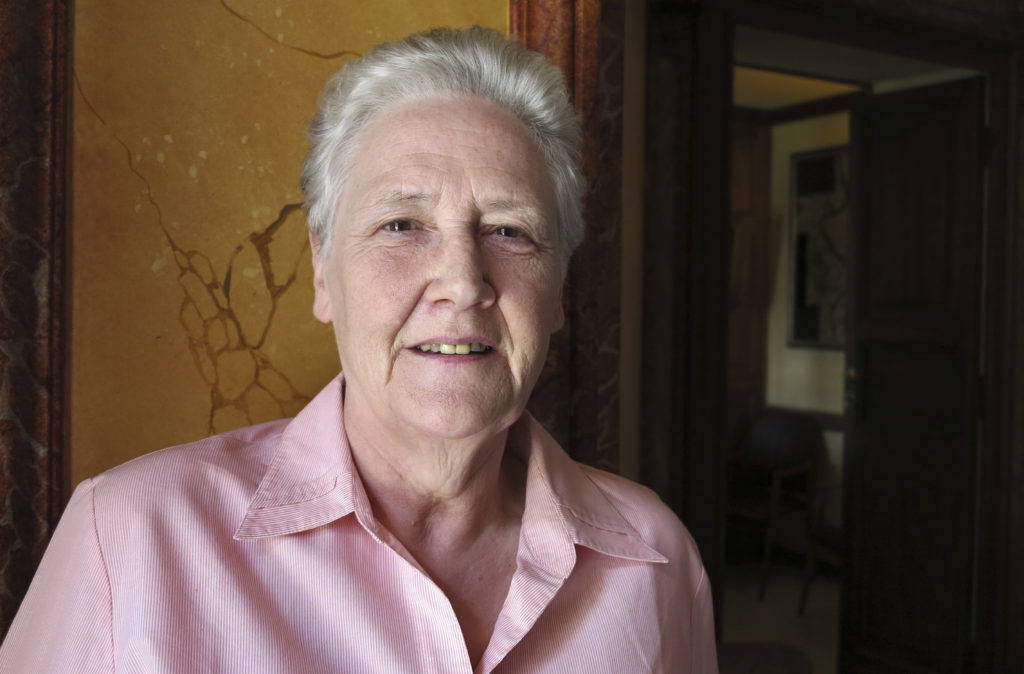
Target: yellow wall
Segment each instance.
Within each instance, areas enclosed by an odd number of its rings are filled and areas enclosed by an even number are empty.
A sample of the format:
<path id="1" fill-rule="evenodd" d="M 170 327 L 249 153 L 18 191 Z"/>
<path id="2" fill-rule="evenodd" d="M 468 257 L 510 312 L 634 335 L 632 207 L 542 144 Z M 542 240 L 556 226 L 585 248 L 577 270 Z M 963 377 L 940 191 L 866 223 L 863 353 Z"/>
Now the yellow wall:
<path id="1" fill-rule="evenodd" d="M 849 114 L 845 112 L 774 126 L 772 130 L 771 204 L 772 220 L 786 234 L 775 238 L 780 242 L 769 317 L 766 387 L 766 401 L 767 405 L 842 414 L 845 353 L 840 350 L 793 348 L 787 346 L 787 300 L 791 278 L 789 237 L 791 233 L 788 209 L 790 190 L 790 157 L 794 153 L 847 144 L 849 140 Z M 842 453 L 842 434 L 835 431 L 825 431 L 829 460 L 819 487 L 827 492 L 827 521 L 839 523 L 841 516 Z"/>
<path id="2" fill-rule="evenodd" d="M 844 352 L 840 350 L 793 348 L 787 346 L 787 301 L 791 271 L 789 238 L 790 228 L 788 208 L 790 189 L 790 157 L 794 153 L 847 144 L 849 137 L 849 115 L 845 112 L 822 117 L 774 126 L 772 130 L 771 207 L 773 221 L 786 235 L 777 237 L 779 246 L 769 318 L 766 403 L 770 405 L 842 414 Z"/>
<path id="3" fill-rule="evenodd" d="M 436 25 L 480 24 L 507 31 L 508 0 L 395 0 L 339 3 L 325 0 L 196 0 L 163 4 L 133 0 L 78 0 L 75 5 L 71 380 L 71 484 L 145 452 L 243 425 L 293 414 L 336 373 L 339 367 L 330 329 L 311 318 L 311 282 L 298 176 L 307 145 L 304 134 L 322 84 L 342 63 L 378 42 Z"/>

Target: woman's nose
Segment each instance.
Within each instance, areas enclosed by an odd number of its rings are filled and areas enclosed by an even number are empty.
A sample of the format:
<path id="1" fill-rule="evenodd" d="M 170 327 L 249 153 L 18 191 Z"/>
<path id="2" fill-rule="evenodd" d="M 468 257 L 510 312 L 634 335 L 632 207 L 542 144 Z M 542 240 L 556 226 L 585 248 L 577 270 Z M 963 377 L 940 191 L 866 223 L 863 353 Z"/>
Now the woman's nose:
<path id="1" fill-rule="evenodd" d="M 427 291 L 427 299 L 434 303 L 451 303 L 451 309 L 460 311 L 475 307 L 486 308 L 494 302 L 496 295 L 489 276 L 485 258 L 479 242 L 476 236 L 467 235 L 441 240 L 434 254 L 433 277 Z"/>

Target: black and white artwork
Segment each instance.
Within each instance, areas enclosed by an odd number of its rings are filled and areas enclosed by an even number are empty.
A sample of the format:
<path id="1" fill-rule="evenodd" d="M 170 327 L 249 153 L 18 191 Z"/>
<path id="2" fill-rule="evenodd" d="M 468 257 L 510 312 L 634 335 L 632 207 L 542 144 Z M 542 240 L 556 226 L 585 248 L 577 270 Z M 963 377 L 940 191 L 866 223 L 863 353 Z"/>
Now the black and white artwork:
<path id="1" fill-rule="evenodd" d="M 790 302 L 789 341 L 791 345 L 824 348 L 842 348 L 845 342 L 847 295 L 849 161 L 847 148 L 843 146 L 793 155 L 791 166 L 791 256 L 792 278 Z"/>

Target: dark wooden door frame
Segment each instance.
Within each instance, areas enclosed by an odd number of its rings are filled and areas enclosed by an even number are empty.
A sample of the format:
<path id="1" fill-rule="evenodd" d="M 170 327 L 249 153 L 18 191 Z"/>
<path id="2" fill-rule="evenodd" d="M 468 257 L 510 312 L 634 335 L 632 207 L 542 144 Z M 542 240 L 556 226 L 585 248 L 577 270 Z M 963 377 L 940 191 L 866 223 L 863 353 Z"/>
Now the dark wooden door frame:
<path id="1" fill-rule="evenodd" d="M 978 469 L 978 562 L 977 671 L 1002 671 L 1024 660 L 1022 647 L 1011 639 L 1023 603 L 1021 586 L 1011 571 L 1021 560 L 1022 544 L 1012 528 L 1021 521 L 1012 509 L 1013 413 L 1017 408 L 1013 357 L 1021 321 L 1015 313 L 1013 288 L 1022 286 L 1014 271 L 1016 165 L 1012 149 L 1017 147 L 1019 40 L 1013 30 L 937 19 L 906 4 L 895 10 L 867 2 L 736 2 L 651 2 L 648 11 L 648 90 L 671 99 L 680 127 L 664 136 L 649 134 L 647 214 L 645 250 L 645 355 L 644 368 L 646 477 L 684 518 L 698 542 L 714 583 L 720 577 L 724 473 L 720 443 L 724 402 L 726 324 L 727 216 L 728 137 L 722 125 L 730 96 L 731 34 L 736 24 L 795 34 L 982 71 L 989 81 L 988 124 L 991 134 L 984 250 L 982 354 L 986 374 L 978 384 L 987 403 L 979 430 L 985 442 Z M 675 72 L 658 61 L 657 49 L 671 49 L 672 39 L 679 45 Z M 674 289 L 667 302 L 657 294 L 666 285 Z M 668 152 L 676 156 L 669 172 L 663 172 Z M 665 104 L 649 97 L 650 107 Z M 676 255 L 674 260 L 664 252 L 668 246 Z"/>
<path id="2" fill-rule="evenodd" d="M 680 0 L 649 2 L 646 37 L 647 78 L 643 268 L 642 433 L 641 476 L 682 519 L 697 542 L 713 588 L 720 589 L 724 550 L 725 453 L 722 446 L 726 419 L 727 314 L 730 154 L 729 150 L 731 73 L 731 41 L 721 4 Z M 721 625 L 721 591 L 713 592 L 719 632 Z"/>

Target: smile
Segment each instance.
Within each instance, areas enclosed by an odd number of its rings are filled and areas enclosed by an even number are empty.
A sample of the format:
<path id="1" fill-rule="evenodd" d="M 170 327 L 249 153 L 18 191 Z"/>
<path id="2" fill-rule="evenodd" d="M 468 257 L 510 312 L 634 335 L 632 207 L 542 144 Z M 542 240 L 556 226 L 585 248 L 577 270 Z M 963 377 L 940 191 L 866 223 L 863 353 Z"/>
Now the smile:
<path id="1" fill-rule="evenodd" d="M 414 347 L 424 353 L 440 353 L 446 355 L 466 355 L 472 353 L 483 353 L 491 351 L 492 347 L 484 345 L 480 343 L 475 342 L 467 344 L 453 344 L 439 343 L 425 344 Z"/>

